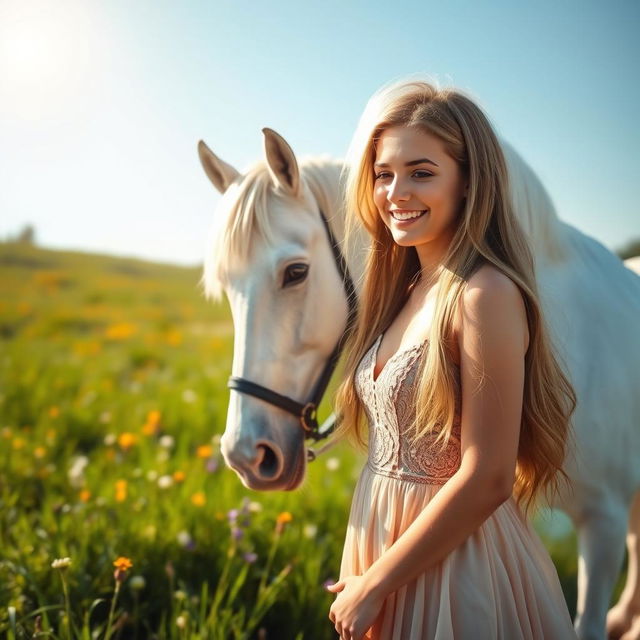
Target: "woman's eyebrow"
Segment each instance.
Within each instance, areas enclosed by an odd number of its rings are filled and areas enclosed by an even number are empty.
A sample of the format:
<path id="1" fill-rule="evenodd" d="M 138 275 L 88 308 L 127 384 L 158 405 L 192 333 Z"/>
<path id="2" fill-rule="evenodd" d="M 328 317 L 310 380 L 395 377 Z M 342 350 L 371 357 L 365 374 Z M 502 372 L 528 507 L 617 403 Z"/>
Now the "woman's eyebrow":
<path id="1" fill-rule="evenodd" d="M 421 159 L 412 160 L 405 163 L 405 166 L 410 167 L 408 166 L 413 166 L 421 164 L 431 164 L 438 167 L 437 163 L 427 158 L 419 158 Z M 373 166 L 384 168 L 390 165 L 387 163 L 380 163 L 376 162 Z"/>

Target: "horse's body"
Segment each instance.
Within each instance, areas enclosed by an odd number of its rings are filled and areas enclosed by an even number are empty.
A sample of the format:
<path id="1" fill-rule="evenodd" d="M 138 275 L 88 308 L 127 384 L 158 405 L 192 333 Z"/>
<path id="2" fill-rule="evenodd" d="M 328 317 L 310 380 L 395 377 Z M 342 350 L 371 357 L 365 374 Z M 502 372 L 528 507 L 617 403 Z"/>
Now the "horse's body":
<path id="1" fill-rule="evenodd" d="M 580 640 L 603 638 L 610 597 L 623 561 L 626 525 L 629 556 L 628 582 L 619 603 L 610 613 L 608 624 L 613 637 L 640 638 L 640 587 L 638 583 L 640 516 L 640 383 L 636 372 L 640 357 L 638 322 L 640 315 L 640 278 L 602 245 L 559 220 L 538 178 L 514 151 L 505 145 L 515 207 L 533 248 L 543 309 L 556 347 L 576 391 L 579 404 L 574 415 L 575 447 L 571 447 L 564 467 L 572 482 L 572 492 L 565 491 L 554 506 L 569 514 L 578 531 L 580 557 L 576 627 Z M 274 132 L 265 129 L 267 163 L 242 176 L 200 143 L 200 156 L 208 176 L 224 195 L 216 215 L 203 279 L 209 296 L 218 296 L 224 288 L 229 299 L 235 327 L 233 373 L 301 401 L 307 398 L 318 374 L 348 321 L 346 299 L 318 211 L 324 211 L 337 238 L 343 238 L 339 163 L 329 161 L 298 163 L 287 143 Z M 237 471 L 245 485 L 254 489 L 295 489 L 304 478 L 306 460 L 303 433 L 294 417 L 253 397 L 232 392 L 222 448 L 227 463 Z M 358 284 L 368 243 L 363 236 L 350 255 L 349 268 Z M 298 265 L 308 265 L 308 275 L 291 281 L 291 266 Z"/>

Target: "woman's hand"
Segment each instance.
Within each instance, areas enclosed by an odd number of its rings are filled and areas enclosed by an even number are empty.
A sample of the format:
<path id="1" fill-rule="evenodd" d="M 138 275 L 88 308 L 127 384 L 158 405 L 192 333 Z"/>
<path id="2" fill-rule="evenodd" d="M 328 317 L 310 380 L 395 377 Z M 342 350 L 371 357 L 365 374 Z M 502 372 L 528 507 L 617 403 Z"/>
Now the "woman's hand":
<path id="1" fill-rule="evenodd" d="M 377 618 L 384 602 L 384 598 L 379 597 L 366 588 L 365 579 L 361 576 L 348 576 L 327 587 L 328 590 L 338 595 L 331 606 L 329 616 L 342 640 L 361 640 Z"/>

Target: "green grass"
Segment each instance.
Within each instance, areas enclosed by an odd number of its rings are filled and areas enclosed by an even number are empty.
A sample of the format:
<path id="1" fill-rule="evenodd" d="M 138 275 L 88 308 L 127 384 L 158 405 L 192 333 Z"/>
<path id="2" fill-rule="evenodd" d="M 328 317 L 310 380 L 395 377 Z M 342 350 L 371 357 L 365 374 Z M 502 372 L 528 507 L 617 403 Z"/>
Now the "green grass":
<path id="1" fill-rule="evenodd" d="M 199 288 L 200 269 L 0 243 L 0 633 L 18 638 L 32 637 L 37 623 L 43 637 L 104 637 L 110 608 L 114 604 L 112 638 L 255 638 L 263 627 L 268 637 L 322 639 L 336 637 L 327 616 L 334 596 L 323 591 L 322 582 L 337 576 L 351 495 L 361 460 L 343 444 L 328 455 L 339 460 L 338 470 L 330 471 L 322 458 L 312 464 L 302 489 L 287 493 L 258 493 L 247 490 L 224 465 L 217 445 L 225 423 L 233 329 L 226 305 L 206 302 Z M 575 539 L 554 542 L 552 550 L 570 605 L 575 601 Z M 133 563 L 114 603 L 114 559 L 126 555 Z M 66 570 L 51 569 L 53 558 L 70 557 L 73 564 Z M 238 516 L 236 541 L 227 513 L 232 509 L 245 510 Z M 63 581 L 68 585 L 70 620 L 66 617 Z M 276 524 L 281 513 L 290 513 L 292 521 Z"/>

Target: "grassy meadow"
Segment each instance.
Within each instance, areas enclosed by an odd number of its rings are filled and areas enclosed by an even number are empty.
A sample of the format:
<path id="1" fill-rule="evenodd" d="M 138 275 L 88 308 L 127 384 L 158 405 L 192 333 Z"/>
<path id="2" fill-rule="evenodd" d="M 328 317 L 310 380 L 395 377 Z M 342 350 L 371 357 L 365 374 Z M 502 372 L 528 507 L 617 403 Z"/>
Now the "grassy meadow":
<path id="1" fill-rule="evenodd" d="M 336 579 L 351 495 L 362 460 L 343 444 L 311 464 L 303 488 L 289 493 L 257 493 L 244 488 L 235 474 L 223 465 L 218 440 L 224 428 L 232 350 L 232 325 L 226 304 L 207 303 L 198 286 L 200 270 L 129 259 L 49 250 L 7 242 L 0 245 L 0 636 L 11 638 L 264 638 L 321 640 L 336 637 L 327 615 L 334 596 L 323 589 L 324 581 Z M 555 560 L 572 613 L 575 607 L 576 554 L 574 534 L 552 538 L 535 522 Z"/>

